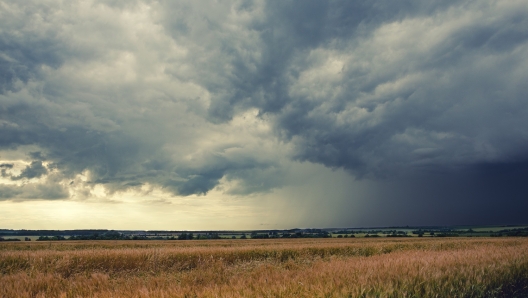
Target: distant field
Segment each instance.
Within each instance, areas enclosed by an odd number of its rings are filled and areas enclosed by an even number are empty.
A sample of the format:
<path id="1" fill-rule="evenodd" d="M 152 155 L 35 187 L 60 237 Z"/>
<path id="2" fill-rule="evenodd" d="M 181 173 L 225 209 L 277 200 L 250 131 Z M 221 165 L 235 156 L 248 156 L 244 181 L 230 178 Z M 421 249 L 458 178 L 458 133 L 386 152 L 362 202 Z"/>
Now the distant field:
<path id="1" fill-rule="evenodd" d="M 528 238 L 413 238 L 379 238 L 231 240 L 171 241 L 94 241 L 20 242 L 0 243 L 0 297 L 227 297 L 528 297 Z"/>

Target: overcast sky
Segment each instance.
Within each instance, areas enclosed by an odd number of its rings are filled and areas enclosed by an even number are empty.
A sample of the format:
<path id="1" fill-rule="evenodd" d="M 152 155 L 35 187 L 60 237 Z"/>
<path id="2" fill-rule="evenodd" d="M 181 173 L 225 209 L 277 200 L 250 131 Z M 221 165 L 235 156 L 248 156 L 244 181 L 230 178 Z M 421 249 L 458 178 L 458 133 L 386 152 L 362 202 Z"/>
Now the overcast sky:
<path id="1" fill-rule="evenodd" d="M 148 1 L 0 1 L 0 228 L 53 229 L 94 228 L 127 229 L 264 229 L 304 227 L 338 227 L 426 225 L 505 224 L 528 223 L 528 6 L 526 1 Z"/>

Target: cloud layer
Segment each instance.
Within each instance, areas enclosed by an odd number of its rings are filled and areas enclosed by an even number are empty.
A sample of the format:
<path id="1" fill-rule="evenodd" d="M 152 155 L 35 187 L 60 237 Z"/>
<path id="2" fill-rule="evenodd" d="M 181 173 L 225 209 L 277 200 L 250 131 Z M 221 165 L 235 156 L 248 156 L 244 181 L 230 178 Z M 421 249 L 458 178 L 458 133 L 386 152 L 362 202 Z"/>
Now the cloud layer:
<path id="1" fill-rule="evenodd" d="M 287 186 L 290 167 L 297 162 L 307 162 L 345 171 L 351 178 L 378 181 L 415 181 L 413 177 L 463 175 L 468 179 L 484 171 L 493 177 L 501 168 L 525 164 L 528 159 L 528 85 L 528 10 L 524 1 L 453 1 L 431 4 L 408 1 L 351 2 L 347 1 L 224 1 L 216 3 L 189 1 L 83 1 L 77 2 L 41 1 L 32 3 L 0 2 L 0 158 L 2 177 L 0 200 L 89 199 L 101 189 L 108 197 L 131 190 L 144 195 L 159 190 L 173 197 L 204 195 L 214 190 L 233 197 L 267 193 Z"/>

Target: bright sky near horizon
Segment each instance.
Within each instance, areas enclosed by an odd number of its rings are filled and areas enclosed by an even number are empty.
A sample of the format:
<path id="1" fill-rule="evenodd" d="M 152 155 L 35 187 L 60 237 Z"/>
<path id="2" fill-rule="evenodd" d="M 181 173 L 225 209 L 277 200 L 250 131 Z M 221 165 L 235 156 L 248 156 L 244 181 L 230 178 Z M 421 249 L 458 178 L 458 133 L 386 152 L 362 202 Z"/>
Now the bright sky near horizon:
<path id="1" fill-rule="evenodd" d="M 51 229 L 99 228 L 122 229 L 268 229 L 277 228 L 481 224 L 519 224 L 527 222 L 528 192 L 528 7 L 526 1 L 180 1 L 0 1 L 0 228 Z"/>

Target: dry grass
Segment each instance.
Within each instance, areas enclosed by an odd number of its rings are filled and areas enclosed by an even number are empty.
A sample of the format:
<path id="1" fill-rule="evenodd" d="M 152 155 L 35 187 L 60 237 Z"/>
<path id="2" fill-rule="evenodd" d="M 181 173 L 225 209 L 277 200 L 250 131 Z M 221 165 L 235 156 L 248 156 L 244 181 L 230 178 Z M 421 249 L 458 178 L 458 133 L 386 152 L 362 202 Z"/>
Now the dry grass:
<path id="1" fill-rule="evenodd" d="M 473 239 L 344 239 L 231 240 L 195 241 L 121 241 L 33 243 L 0 243 L 0 297 L 204 297 L 502 297 L 526 297 L 528 293 L 528 239 Z"/>

